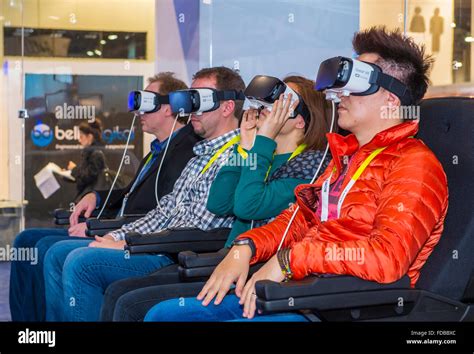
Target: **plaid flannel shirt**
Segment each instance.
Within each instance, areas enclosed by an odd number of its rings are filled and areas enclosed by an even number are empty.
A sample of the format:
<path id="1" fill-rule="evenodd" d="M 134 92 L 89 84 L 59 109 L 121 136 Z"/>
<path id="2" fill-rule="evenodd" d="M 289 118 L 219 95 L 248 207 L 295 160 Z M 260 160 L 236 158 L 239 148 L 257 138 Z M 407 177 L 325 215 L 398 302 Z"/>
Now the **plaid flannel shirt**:
<path id="1" fill-rule="evenodd" d="M 211 185 L 221 166 L 226 162 L 233 147 L 231 147 L 221 154 L 205 172 L 200 173 L 215 153 L 229 141 L 239 134 L 238 128 L 212 140 L 204 140 L 196 144 L 193 149 L 196 156 L 189 161 L 175 184 L 172 192 L 162 197 L 157 207 L 149 212 L 143 217 L 131 223 L 123 225 L 121 228 L 110 233 L 116 241 L 123 240 L 127 232 L 135 232 L 146 234 L 158 232 L 164 229 L 185 227 L 198 228 L 204 231 L 222 227 L 231 227 L 234 220 L 234 216 L 219 217 L 205 209 Z"/>

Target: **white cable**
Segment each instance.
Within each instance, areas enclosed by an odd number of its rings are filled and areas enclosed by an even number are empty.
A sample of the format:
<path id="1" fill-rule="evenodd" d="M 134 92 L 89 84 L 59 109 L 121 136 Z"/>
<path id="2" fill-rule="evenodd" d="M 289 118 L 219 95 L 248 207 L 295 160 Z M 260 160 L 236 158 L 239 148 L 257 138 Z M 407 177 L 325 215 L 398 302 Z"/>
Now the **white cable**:
<path id="1" fill-rule="evenodd" d="M 166 146 L 157 171 L 155 182 L 155 197 L 157 205 L 157 208 L 161 210 L 161 207 L 159 202 L 158 191 L 158 183 L 160 172 L 166 156 L 171 139 L 172 134 L 173 136 L 174 130 L 179 116 L 178 112 L 174 121 L 169 135 L 168 138 Z"/>
<path id="2" fill-rule="evenodd" d="M 296 215 L 299 210 L 299 206 L 297 206 L 292 215 L 290 219 L 283 235 L 280 243 L 277 250 L 278 251 L 280 250 L 288 233 L 292 223 L 293 222 Z M 310 183 L 310 185 L 314 183 L 317 177 L 329 150 L 329 142 L 328 142 L 324 153 L 321 161 L 316 172 L 313 177 Z M 334 125 L 335 117 L 335 112 L 336 110 L 334 101 L 331 101 L 332 105 L 332 116 L 330 129 L 329 133 L 332 133 Z"/>
<path id="3" fill-rule="evenodd" d="M 107 204 L 121 171 L 125 158 L 128 148 L 130 140 L 131 137 L 134 129 L 134 125 L 137 115 L 135 112 L 132 122 L 131 126 L 126 143 L 120 164 L 117 172 L 104 203 L 96 219 L 100 219 L 101 216 Z"/>

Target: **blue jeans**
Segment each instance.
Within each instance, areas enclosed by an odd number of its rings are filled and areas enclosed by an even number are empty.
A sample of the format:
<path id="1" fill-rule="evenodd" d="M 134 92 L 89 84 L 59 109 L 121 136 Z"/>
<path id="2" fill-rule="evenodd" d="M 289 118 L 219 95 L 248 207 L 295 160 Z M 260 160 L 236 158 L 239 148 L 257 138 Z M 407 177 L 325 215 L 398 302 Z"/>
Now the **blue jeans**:
<path id="1" fill-rule="evenodd" d="M 307 322 L 306 317 L 298 313 L 280 313 L 268 315 L 259 315 L 257 312 L 253 319 L 242 318 L 243 308 L 239 303 L 236 295 L 229 295 L 224 297 L 223 301 L 217 306 L 212 302 L 207 306 L 203 306 L 200 301 L 195 298 L 183 298 L 164 301 L 154 306 L 146 315 L 144 321 L 149 322 L 210 322 Z"/>
<path id="2" fill-rule="evenodd" d="M 11 261 L 10 291 L 9 299 L 12 321 L 44 321 L 45 317 L 45 296 L 43 272 L 43 261 L 46 252 L 52 244 L 61 240 L 80 239 L 75 237 L 69 237 L 66 229 L 60 229 L 35 228 L 25 230 L 16 236 L 13 246 L 18 250 L 24 248 L 33 249 L 37 250 L 36 258 L 35 262 L 27 261 Z"/>
<path id="3" fill-rule="evenodd" d="M 164 255 L 152 255 L 146 254 L 130 255 L 122 250 L 86 247 L 92 240 L 81 242 L 61 241 L 52 246 L 46 255 L 44 268 L 45 272 L 46 304 L 46 321 L 98 321 L 104 294 L 107 287 L 115 281 L 131 277 L 142 276 L 173 263 L 171 259 Z"/>

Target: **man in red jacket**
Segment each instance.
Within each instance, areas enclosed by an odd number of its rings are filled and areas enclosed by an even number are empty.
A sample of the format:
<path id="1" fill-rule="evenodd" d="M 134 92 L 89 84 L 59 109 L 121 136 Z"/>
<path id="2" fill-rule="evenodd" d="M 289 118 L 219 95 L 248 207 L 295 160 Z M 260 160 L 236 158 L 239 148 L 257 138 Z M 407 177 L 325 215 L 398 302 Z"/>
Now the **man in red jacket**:
<path id="1" fill-rule="evenodd" d="M 254 317 L 256 307 L 255 282 L 261 280 L 284 281 L 291 278 L 297 280 L 312 274 L 349 275 L 381 283 L 392 283 L 407 274 L 413 287 L 419 276 L 419 272 L 441 236 L 448 205 L 447 180 L 441 164 L 425 144 L 414 137 L 418 130 L 418 121 L 399 118 L 398 112 L 405 111 L 398 96 L 381 87 L 375 93 L 363 96 L 339 96 L 341 101 L 338 107 L 338 125 L 353 134 L 346 137 L 335 134 L 327 134 L 333 159 L 326 170 L 313 185 L 300 185 L 295 189 L 296 203 L 267 225 L 246 232 L 238 238 L 227 256 L 215 270 L 197 298 L 165 301 L 152 308 L 145 319 L 152 321 L 178 321 L 182 320 L 225 321 L 248 319 L 264 321 L 303 321 L 306 317 L 297 313 L 283 314 Z M 390 32 L 383 28 L 374 28 L 354 34 L 353 45 L 359 60 L 377 64 L 384 73 L 396 78 L 408 87 L 413 105 L 417 105 L 425 93 L 429 82 L 427 74 L 433 60 L 412 39 L 405 37 L 398 31 Z M 247 281 L 249 265 L 266 261 L 264 266 Z M 236 296 L 225 296 L 234 282 Z"/>

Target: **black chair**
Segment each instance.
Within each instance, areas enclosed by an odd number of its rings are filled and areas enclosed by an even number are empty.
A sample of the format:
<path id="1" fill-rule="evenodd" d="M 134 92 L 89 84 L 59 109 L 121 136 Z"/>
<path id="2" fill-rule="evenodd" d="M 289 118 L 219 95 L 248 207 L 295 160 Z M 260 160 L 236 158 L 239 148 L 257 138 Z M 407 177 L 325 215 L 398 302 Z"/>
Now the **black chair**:
<path id="1" fill-rule="evenodd" d="M 474 139 L 474 98 L 455 98 L 437 98 L 424 100 L 421 105 L 420 131 L 417 137 L 423 140 L 433 151 L 441 162 L 448 177 L 449 193 L 449 208 L 442 237 L 422 269 L 416 288 L 410 288 L 408 278 L 405 277 L 392 284 L 379 284 L 348 276 L 329 277 L 325 278 L 309 277 L 301 281 L 292 281 L 285 283 L 277 283 L 269 281 L 261 281 L 256 283 L 257 308 L 265 312 L 274 312 L 302 310 L 315 314 L 321 320 L 344 321 L 372 321 L 376 320 L 405 321 L 474 321 L 473 303 L 474 299 L 474 213 Z"/>

